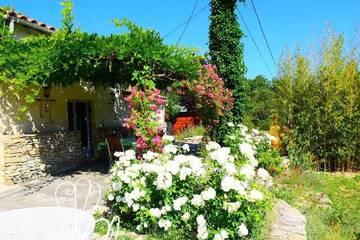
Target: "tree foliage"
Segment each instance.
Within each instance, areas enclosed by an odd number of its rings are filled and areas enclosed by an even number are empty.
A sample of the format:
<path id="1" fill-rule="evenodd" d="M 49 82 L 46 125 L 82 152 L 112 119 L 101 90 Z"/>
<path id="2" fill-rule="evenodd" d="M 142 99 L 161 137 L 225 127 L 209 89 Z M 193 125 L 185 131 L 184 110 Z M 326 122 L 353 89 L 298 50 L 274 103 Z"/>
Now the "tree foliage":
<path id="1" fill-rule="evenodd" d="M 237 4 L 237 0 L 211 0 L 211 7 L 210 26 L 209 35 L 209 45 L 211 60 L 212 63 L 216 65 L 220 76 L 224 79 L 226 88 L 233 90 L 234 102 L 234 107 L 232 111 L 234 119 L 234 121 L 239 122 L 243 119 L 246 109 L 247 95 L 247 86 L 245 77 L 246 69 L 243 58 L 243 45 L 240 41 L 244 34 L 241 30 L 235 12 Z"/>
<path id="2" fill-rule="evenodd" d="M 331 32 L 324 40 L 318 53 L 319 58 L 314 62 L 299 50 L 294 54 L 287 54 L 282 61 L 280 75 L 275 84 L 277 95 L 277 111 L 285 131 L 285 140 L 290 154 L 296 153 L 315 161 L 320 169 L 340 170 L 351 169 L 360 165 L 359 150 L 360 142 L 358 137 L 360 133 L 360 86 L 359 63 L 356 55 L 358 51 L 357 47 L 351 48 L 349 52 L 345 50 L 343 36 Z"/>
<path id="3" fill-rule="evenodd" d="M 35 100 L 39 89 L 43 86 L 61 85 L 60 86 L 70 85 L 80 80 L 103 86 L 123 86 L 134 85 L 148 81 L 152 81 L 157 88 L 164 88 L 177 79 L 190 79 L 197 76 L 197 70 L 201 66 L 195 50 L 181 47 L 165 45 L 159 33 L 150 29 L 144 29 L 125 19 L 114 21 L 117 27 L 124 27 L 128 29 L 119 34 L 114 34 L 107 36 L 86 33 L 74 28 L 72 10 L 72 1 L 64 1 L 63 6 L 63 27 L 50 36 L 44 36 L 30 37 L 17 41 L 7 32 L 7 26 L 1 24 L 0 37 L 0 84 L 3 94 L 11 93 L 17 95 L 26 89 L 27 98 L 29 105 Z M 28 91 L 29 86 L 34 90 Z"/>
<path id="4" fill-rule="evenodd" d="M 273 87 L 273 83 L 262 75 L 258 75 L 253 79 L 248 80 L 249 90 L 249 102 L 245 118 L 246 125 L 251 126 L 257 128 L 261 130 L 269 130 L 272 121 L 274 106 L 274 101 L 275 93 Z"/>

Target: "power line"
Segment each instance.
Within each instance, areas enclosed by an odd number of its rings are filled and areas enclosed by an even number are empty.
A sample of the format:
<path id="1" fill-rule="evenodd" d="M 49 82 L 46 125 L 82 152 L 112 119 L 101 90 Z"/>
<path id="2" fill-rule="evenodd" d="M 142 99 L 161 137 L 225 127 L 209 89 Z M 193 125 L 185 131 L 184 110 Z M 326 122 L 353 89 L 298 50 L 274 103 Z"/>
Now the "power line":
<path id="1" fill-rule="evenodd" d="M 175 32 L 180 28 L 186 24 L 188 20 L 185 21 L 177 26 L 171 31 L 168 33 L 163 37 L 165 39 L 166 38 Z M 194 19 L 197 16 L 206 9 L 208 8 L 206 7 L 210 6 L 208 4 L 206 5 L 197 11 L 193 16 Z"/>
<path id="2" fill-rule="evenodd" d="M 196 8 L 198 3 L 198 0 L 196 0 L 192 10 L 191 14 L 188 19 L 186 24 L 176 44 L 177 45 L 178 45 L 183 36 L 187 29 L 191 20 L 192 19 Z"/>
<path id="3" fill-rule="evenodd" d="M 258 14 L 253 0 L 251 0 L 252 6 L 254 11 L 257 18 L 258 23 L 261 29 L 263 37 L 265 41 L 269 52 L 271 56 L 273 62 L 276 68 L 277 68 L 277 65 L 274 57 L 272 52 L 268 41 L 266 36 L 262 25 Z"/>
<path id="4" fill-rule="evenodd" d="M 250 37 L 258 52 L 263 62 L 271 76 L 274 77 L 273 74 L 268 65 L 256 42 L 248 26 L 245 21 L 245 20 L 239 10 L 238 8 L 237 11 Z"/>

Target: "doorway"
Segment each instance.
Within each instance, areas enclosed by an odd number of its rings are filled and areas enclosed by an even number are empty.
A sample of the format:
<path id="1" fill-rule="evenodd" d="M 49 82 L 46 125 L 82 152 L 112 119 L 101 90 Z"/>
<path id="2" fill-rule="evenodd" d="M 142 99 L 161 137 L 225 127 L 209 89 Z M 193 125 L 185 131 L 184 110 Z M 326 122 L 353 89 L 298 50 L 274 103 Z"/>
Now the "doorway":
<path id="1" fill-rule="evenodd" d="M 69 131 L 80 131 L 82 155 L 83 159 L 87 160 L 91 160 L 93 156 L 92 142 L 91 123 L 91 107 L 89 101 L 68 101 L 67 105 L 68 113 L 68 121 Z"/>

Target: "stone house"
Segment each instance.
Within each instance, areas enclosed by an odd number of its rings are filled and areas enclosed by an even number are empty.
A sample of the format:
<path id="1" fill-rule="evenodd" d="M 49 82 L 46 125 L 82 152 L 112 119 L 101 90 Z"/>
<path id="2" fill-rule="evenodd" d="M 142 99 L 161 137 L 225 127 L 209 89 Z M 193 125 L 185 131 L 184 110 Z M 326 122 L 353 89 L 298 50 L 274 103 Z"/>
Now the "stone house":
<path id="1" fill-rule="evenodd" d="M 113 89 L 100 87 L 94 87 L 79 81 L 78 83 L 67 87 L 42 88 L 36 102 L 29 109 L 24 116 L 19 117 L 19 108 L 22 103 L 21 97 L 0 97 L 0 183 L 10 184 L 23 182 L 27 180 L 76 168 L 82 163 L 94 159 L 94 150 L 97 143 L 104 134 L 109 134 L 120 129 L 122 125 L 122 120 L 126 112 L 125 104 L 119 92 Z M 55 28 L 23 15 L 19 15 L 12 11 L 9 11 L 0 15 L 4 17 L 9 28 L 14 37 L 19 40 L 28 36 L 34 36 L 42 34 L 49 35 L 55 32 Z"/>

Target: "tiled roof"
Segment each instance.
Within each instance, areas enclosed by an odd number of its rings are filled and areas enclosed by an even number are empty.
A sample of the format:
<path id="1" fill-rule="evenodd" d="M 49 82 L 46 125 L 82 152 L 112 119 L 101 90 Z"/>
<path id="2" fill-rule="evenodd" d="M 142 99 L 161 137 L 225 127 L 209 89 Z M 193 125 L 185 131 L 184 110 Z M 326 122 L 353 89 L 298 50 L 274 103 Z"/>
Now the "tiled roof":
<path id="1" fill-rule="evenodd" d="M 34 28 L 38 28 L 42 29 L 51 33 L 56 31 L 56 28 L 52 26 L 48 25 L 37 20 L 24 15 L 18 14 L 14 11 L 10 10 L 5 13 L 5 17 L 9 18 L 18 19 L 20 23 L 27 23 L 31 25 L 29 26 L 33 25 Z"/>

